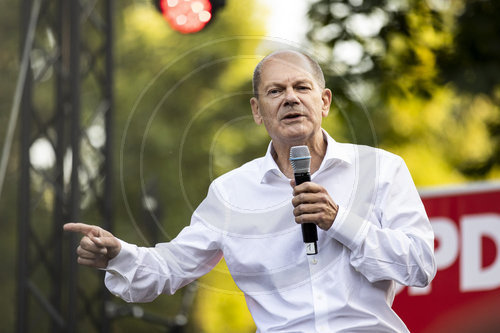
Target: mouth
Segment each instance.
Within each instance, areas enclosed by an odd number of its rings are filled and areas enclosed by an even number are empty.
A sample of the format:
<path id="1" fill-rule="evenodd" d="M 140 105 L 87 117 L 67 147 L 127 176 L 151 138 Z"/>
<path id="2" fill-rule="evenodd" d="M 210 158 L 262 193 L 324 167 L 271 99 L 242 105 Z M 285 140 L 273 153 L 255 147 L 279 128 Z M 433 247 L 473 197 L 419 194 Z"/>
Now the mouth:
<path id="1" fill-rule="evenodd" d="M 304 116 L 300 113 L 292 112 L 287 114 L 281 119 L 286 120 L 291 120 L 298 119 Z"/>

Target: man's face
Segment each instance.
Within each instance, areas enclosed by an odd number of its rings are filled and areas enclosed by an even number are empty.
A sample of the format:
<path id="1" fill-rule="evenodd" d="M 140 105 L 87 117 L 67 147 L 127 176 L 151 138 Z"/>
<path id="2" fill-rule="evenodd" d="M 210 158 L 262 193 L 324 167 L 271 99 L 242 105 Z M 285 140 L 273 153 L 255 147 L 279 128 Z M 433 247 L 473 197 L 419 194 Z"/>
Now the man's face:
<path id="1" fill-rule="evenodd" d="M 264 124 L 273 142 L 293 145 L 305 143 L 320 131 L 322 118 L 328 115 L 331 99 L 331 90 L 321 88 L 313 75 L 311 66 L 307 60 L 299 54 L 291 53 L 283 53 L 272 56 L 263 63 L 260 83 L 258 88 L 259 98 L 251 98 L 251 103 L 254 119 L 257 124 Z"/>

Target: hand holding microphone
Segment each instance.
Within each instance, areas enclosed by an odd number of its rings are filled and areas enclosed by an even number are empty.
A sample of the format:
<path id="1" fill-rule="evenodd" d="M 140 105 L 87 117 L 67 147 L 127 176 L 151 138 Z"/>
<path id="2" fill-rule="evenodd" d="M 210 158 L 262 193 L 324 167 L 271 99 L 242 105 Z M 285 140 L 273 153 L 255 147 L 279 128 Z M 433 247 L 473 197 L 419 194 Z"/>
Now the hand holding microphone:
<path id="1" fill-rule="evenodd" d="M 294 210 L 295 221 L 301 224 L 304 243 L 306 244 L 306 251 L 308 255 L 318 253 L 317 242 L 318 238 L 317 233 L 317 226 L 324 230 L 328 230 L 332 225 L 336 217 L 338 211 L 338 207 L 324 187 L 310 181 L 310 156 L 308 146 L 293 146 L 290 151 L 290 161 L 294 170 L 294 176 L 295 180 L 291 182 L 294 189 L 292 202 Z"/>

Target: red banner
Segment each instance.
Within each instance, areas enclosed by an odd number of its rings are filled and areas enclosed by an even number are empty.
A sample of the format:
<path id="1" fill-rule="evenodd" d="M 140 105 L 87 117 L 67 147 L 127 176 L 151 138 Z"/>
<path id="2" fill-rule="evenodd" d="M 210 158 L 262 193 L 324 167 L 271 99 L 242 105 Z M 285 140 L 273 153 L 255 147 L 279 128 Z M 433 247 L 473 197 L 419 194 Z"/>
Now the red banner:
<path id="1" fill-rule="evenodd" d="M 480 183 L 458 188 L 427 191 L 421 192 L 422 199 L 425 206 L 436 236 L 435 247 L 437 274 L 430 286 L 426 288 L 404 287 L 396 296 L 393 307 L 413 333 L 473 332 L 475 333 L 500 332 L 500 183 Z"/>

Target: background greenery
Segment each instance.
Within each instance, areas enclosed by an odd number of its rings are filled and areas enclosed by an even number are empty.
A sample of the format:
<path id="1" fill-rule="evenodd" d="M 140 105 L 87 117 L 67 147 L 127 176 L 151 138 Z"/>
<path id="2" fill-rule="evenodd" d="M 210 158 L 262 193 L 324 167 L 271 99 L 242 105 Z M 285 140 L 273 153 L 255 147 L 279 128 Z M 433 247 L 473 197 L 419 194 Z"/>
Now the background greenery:
<path id="1" fill-rule="evenodd" d="M 401 155 L 407 163 L 418 187 L 500 178 L 500 62 L 500 2 L 492 0 L 358 0 L 344 1 L 322 0 L 312 2 L 308 13 L 311 23 L 308 38 L 301 47 L 314 55 L 321 61 L 327 77 L 327 85 L 334 91 L 334 105 L 323 126 L 339 141 L 360 143 L 384 148 Z M 192 211 L 204 197 L 211 180 L 253 158 L 263 155 L 269 140 L 264 129 L 253 124 L 248 101 L 251 96 L 251 72 L 259 59 L 273 49 L 290 46 L 288 42 L 266 37 L 265 23 L 268 13 L 264 2 L 227 0 L 213 22 L 201 32 L 193 35 L 182 35 L 171 30 L 148 1 L 116 1 L 115 26 L 115 184 L 116 235 L 130 242 L 145 246 L 171 239 L 188 223 Z M 242 296 L 222 264 L 200 281 L 190 327 L 193 332 L 250 332 L 255 330 Z M 19 169 L 17 151 L 14 146 L 0 203 L 0 248 L 3 268 L 0 273 L 0 288 L 4 301 L 0 303 L 1 331 L 12 331 L 14 326 L 16 247 L 16 195 Z M 19 66 L 19 3 L 3 1 L 0 5 L 0 135 L 3 142 Z M 175 314 L 180 304 L 180 295 L 164 296 L 144 306 L 147 310 L 166 316 Z M 115 331 L 162 331 L 133 319 L 121 319 L 114 325 Z M 356 47 L 361 54 L 357 63 L 334 56 L 342 44 Z M 152 214 L 144 213 L 142 199 L 145 193 L 156 197 L 159 208 Z M 369 32 L 355 24 L 359 19 L 373 20 Z"/>

